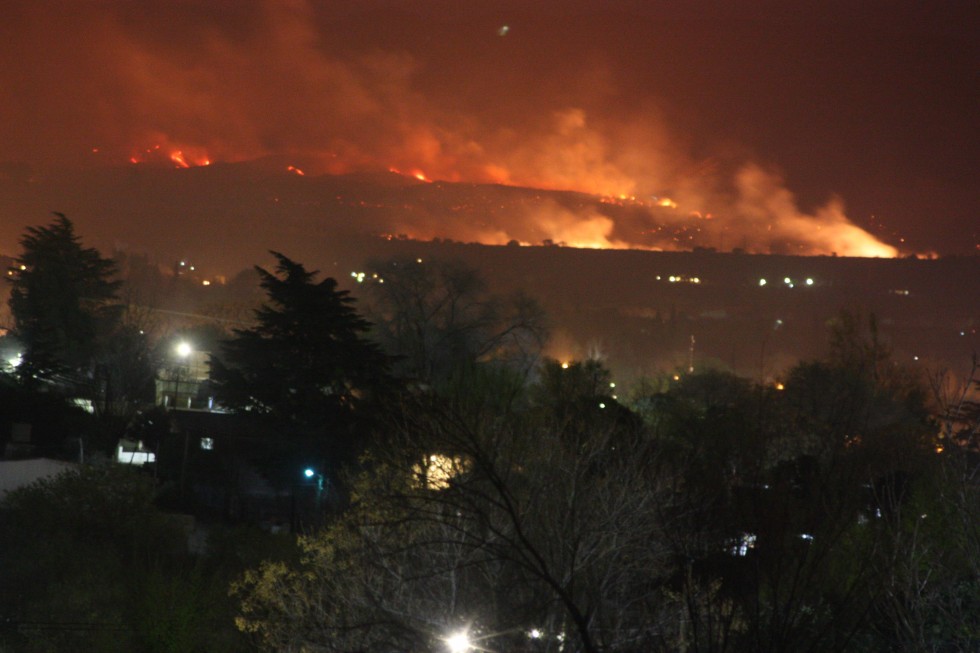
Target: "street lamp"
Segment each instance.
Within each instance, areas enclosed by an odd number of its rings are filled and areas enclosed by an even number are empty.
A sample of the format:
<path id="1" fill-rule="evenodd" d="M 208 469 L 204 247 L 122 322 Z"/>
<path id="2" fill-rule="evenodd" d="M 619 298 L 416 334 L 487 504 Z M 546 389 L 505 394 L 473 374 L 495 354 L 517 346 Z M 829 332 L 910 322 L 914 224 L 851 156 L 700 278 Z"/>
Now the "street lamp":
<path id="1" fill-rule="evenodd" d="M 192 353 L 192 348 L 190 344 L 185 341 L 181 341 L 175 346 L 175 351 L 180 358 L 185 359 Z"/>
<path id="2" fill-rule="evenodd" d="M 452 634 L 444 640 L 450 653 L 465 653 L 472 649 L 472 644 L 468 634 L 466 631 L 459 631 Z"/>
<path id="3" fill-rule="evenodd" d="M 303 473 L 306 478 L 311 480 L 316 478 L 316 492 L 315 496 L 316 500 L 316 508 L 319 509 L 325 481 L 323 474 L 317 472 L 311 467 L 305 468 Z"/>
<path id="4" fill-rule="evenodd" d="M 191 345 L 187 342 L 182 340 L 175 345 L 174 351 L 180 362 L 176 367 L 174 402 L 173 410 L 176 411 L 179 395 L 180 378 L 182 369 L 193 350 Z M 186 489 L 186 475 L 189 441 L 189 433 L 185 428 L 183 431 L 183 453 L 181 461 L 180 480 L 180 489 L 181 497 L 184 497 Z M 172 421 L 171 426 L 172 432 L 179 432 L 176 421 Z M 188 408 L 190 408 L 190 396 L 188 399 Z"/>
<path id="5" fill-rule="evenodd" d="M 193 351 L 192 346 L 186 341 L 182 340 L 176 344 L 174 351 L 180 362 L 176 369 L 174 408 L 176 409 L 179 398 L 179 389 L 181 377 L 181 373 L 185 365 L 187 360 Z M 191 398 L 188 396 L 188 408 L 190 408 Z"/>
<path id="6" fill-rule="evenodd" d="M 323 474 L 312 467 L 305 467 L 302 471 L 302 477 L 308 481 L 315 481 L 314 492 L 313 517 L 315 526 L 320 523 L 320 512 L 322 504 L 324 488 L 327 482 Z M 292 532 L 296 532 L 298 525 L 298 518 L 297 491 L 302 489 L 301 496 L 308 497 L 308 492 L 305 488 L 309 488 L 311 484 L 301 484 L 295 481 L 292 485 L 290 502 L 291 506 L 291 516 L 290 520 Z M 302 517 L 309 516 L 309 502 L 305 497 L 302 501 Z"/>

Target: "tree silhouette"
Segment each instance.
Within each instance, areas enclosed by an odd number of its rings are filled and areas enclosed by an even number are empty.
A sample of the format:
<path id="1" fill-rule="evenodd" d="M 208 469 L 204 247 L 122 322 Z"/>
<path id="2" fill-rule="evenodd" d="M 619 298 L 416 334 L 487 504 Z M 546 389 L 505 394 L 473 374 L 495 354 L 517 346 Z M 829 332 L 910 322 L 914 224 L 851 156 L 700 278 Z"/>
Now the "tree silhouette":
<path id="1" fill-rule="evenodd" d="M 211 358 L 211 375 L 215 388 L 215 398 L 223 405 L 236 411 L 266 416 L 276 422 L 293 426 L 307 433 L 336 436 L 351 426 L 356 405 L 386 384 L 388 359 L 379 347 L 365 337 L 371 325 L 356 312 L 348 292 L 337 289 L 337 282 L 332 278 L 315 281 L 317 273 L 277 252 L 271 252 L 278 260 L 275 274 L 257 267 L 268 301 L 255 312 L 257 326 L 236 330 L 234 337 L 222 343 L 222 354 Z"/>
<path id="2" fill-rule="evenodd" d="M 23 343 L 24 349 L 18 371 L 22 379 L 32 381 L 41 379 L 77 383 L 90 377 L 100 350 L 118 318 L 118 308 L 114 303 L 119 282 L 112 279 L 116 269 L 112 261 L 101 257 L 97 250 L 83 247 L 75 233 L 73 223 L 63 214 L 55 212 L 56 220 L 48 226 L 29 227 L 21 242 L 23 251 L 9 277 L 13 285 L 9 302 L 15 321 L 14 335 Z"/>
<path id="3" fill-rule="evenodd" d="M 521 293 L 503 297 L 492 293 L 478 271 L 461 261 L 427 261 L 404 259 L 372 263 L 369 267 L 383 283 L 371 283 L 375 320 L 379 337 L 389 351 L 398 356 L 397 367 L 400 373 L 423 384 L 444 383 L 461 369 L 480 361 L 494 361 L 529 372 L 537 363 L 547 335 L 544 315 L 537 303 Z"/>

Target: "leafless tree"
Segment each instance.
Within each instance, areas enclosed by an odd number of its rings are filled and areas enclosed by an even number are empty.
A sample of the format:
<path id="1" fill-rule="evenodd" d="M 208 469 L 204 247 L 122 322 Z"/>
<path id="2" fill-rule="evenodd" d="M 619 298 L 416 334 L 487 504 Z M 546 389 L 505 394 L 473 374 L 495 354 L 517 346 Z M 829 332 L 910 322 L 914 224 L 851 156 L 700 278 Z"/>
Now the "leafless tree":
<path id="1" fill-rule="evenodd" d="M 477 361 L 495 360 L 528 373 L 536 364 L 548 334 L 543 312 L 534 300 L 520 293 L 507 296 L 492 292 L 476 270 L 459 261 L 390 260 L 370 264 L 371 304 L 369 316 L 375 323 L 383 346 L 402 358 L 402 366 L 407 375 L 423 383 L 443 380 L 462 365 Z"/>
<path id="2" fill-rule="evenodd" d="M 240 590 L 245 598 L 244 628 L 253 630 L 270 650 L 382 650 L 391 645 L 430 649 L 454 629 L 466 629 L 482 651 L 650 651 L 662 638 L 661 610 L 667 561 L 657 502 L 663 499 L 665 486 L 655 472 L 657 451 L 643 429 L 622 427 L 613 420 L 597 424 L 587 439 L 532 411 L 512 411 L 520 397 L 502 400 L 506 387 L 486 401 L 463 396 L 452 402 L 417 396 L 403 412 L 386 453 L 373 461 L 355 493 L 355 508 L 335 527 L 306 540 L 308 558 L 296 570 L 269 568 L 246 579 Z M 270 617 L 267 605 L 275 597 L 295 597 L 301 608 L 283 605 L 280 614 L 304 615 L 299 628 L 295 616 L 286 622 Z M 302 648 L 283 647 L 283 637 L 302 637 Z M 321 597 L 332 609 L 312 608 L 311 597 Z M 363 635 L 356 643 L 346 635 Z"/>

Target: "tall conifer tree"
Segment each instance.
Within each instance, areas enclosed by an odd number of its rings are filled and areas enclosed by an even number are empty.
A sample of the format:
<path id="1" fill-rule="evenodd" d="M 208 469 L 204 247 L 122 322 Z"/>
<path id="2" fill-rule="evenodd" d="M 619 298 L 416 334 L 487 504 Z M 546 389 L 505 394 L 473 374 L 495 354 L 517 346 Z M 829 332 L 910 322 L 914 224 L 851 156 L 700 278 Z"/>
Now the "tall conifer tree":
<path id="1" fill-rule="evenodd" d="M 90 377 L 100 350 L 119 318 L 115 300 L 119 282 L 113 278 L 116 271 L 113 261 L 102 258 L 96 249 L 83 247 L 71 221 L 62 213 L 55 213 L 56 219 L 49 226 L 29 227 L 20 242 L 23 250 L 9 278 L 13 284 L 9 302 L 15 322 L 14 334 L 23 344 L 22 363 L 18 369 L 21 377 L 27 381 L 52 380 L 76 384 Z"/>

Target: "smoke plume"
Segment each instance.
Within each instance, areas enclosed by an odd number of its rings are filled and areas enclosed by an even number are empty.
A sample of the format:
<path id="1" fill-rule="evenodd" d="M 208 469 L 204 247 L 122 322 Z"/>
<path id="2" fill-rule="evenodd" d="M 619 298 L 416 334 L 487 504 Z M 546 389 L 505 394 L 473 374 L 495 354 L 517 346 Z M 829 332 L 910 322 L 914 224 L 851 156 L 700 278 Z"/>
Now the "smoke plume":
<path id="1" fill-rule="evenodd" d="M 307 175 L 397 169 L 429 179 L 502 184 L 587 193 L 632 206 L 616 213 L 546 202 L 476 228 L 429 215 L 424 223 L 393 225 L 412 234 L 494 243 L 551 241 L 586 247 L 688 248 L 692 243 L 677 233 L 710 231 L 716 244 L 758 251 L 893 257 L 897 252 L 848 220 L 838 199 L 806 215 L 777 175 L 748 160 L 705 161 L 686 152 L 683 139 L 675 136 L 650 101 L 631 112 L 610 105 L 615 88 L 578 89 L 576 97 L 548 97 L 532 90 L 534 79 L 509 94 L 502 82 L 474 83 L 471 71 L 433 74 L 435 63 L 399 47 L 348 48 L 335 41 L 344 33 L 343 14 L 329 14 L 302 0 L 229 3 L 164 3 L 149 6 L 137 2 L 9 3 L 0 40 L 0 79 L 7 90 L 0 97 L 0 121 L 7 126 L 0 138 L 0 159 L 44 164 L 193 166 L 279 155 L 294 156 Z M 605 79 L 600 64 L 582 78 Z M 473 107 L 500 105 L 499 114 Z M 451 77 L 458 102 L 445 87 Z"/>

